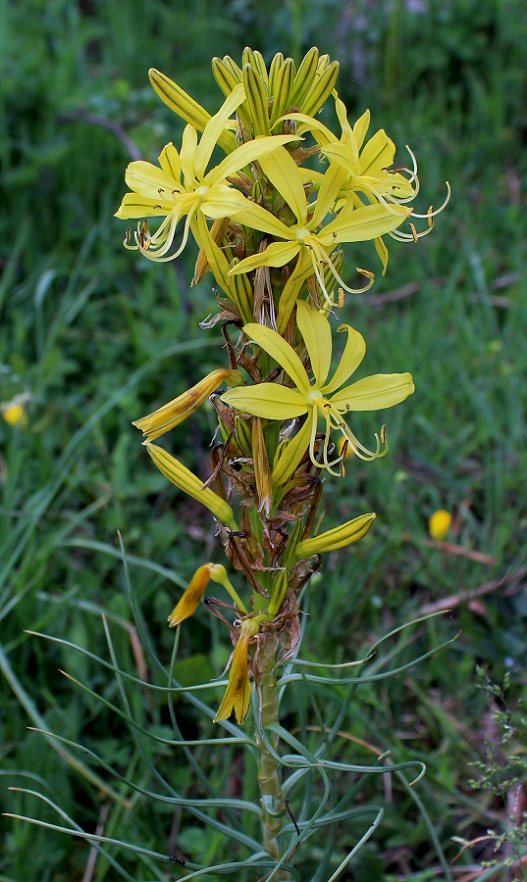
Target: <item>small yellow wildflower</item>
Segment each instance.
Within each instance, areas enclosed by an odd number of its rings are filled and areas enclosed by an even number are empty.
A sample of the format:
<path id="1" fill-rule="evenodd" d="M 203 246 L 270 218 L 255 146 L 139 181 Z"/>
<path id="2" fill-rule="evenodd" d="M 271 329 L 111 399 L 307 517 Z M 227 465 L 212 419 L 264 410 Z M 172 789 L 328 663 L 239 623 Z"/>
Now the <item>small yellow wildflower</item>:
<path id="1" fill-rule="evenodd" d="M 19 425 L 24 428 L 27 426 L 28 420 L 26 411 L 22 403 L 14 401 L 2 407 L 2 414 L 5 421 L 12 427 Z"/>
<path id="2" fill-rule="evenodd" d="M 434 512 L 429 519 L 428 526 L 430 535 L 435 541 L 443 541 L 447 535 L 451 525 L 452 517 L 448 511 L 440 509 Z"/>

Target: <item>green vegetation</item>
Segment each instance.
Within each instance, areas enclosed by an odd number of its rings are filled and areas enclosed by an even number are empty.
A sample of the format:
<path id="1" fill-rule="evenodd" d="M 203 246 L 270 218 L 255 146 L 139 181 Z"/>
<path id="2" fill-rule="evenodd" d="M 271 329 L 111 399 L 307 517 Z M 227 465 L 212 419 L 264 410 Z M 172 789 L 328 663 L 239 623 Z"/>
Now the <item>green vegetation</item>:
<path id="1" fill-rule="evenodd" d="M 122 171 L 131 157 L 153 160 L 165 143 L 180 136 L 179 124 L 149 89 L 146 70 L 153 65 L 175 79 L 213 112 L 222 103 L 208 69 L 212 55 L 239 55 L 244 45 L 298 56 L 313 44 L 342 62 L 339 92 L 357 117 L 368 106 L 374 123 L 418 155 L 423 199 L 441 203 L 447 178 L 454 196 L 432 235 L 414 244 L 391 243 L 391 264 L 369 294 L 347 301 L 341 317 L 365 333 L 369 345 L 364 372 L 411 370 L 418 390 L 403 408 L 386 413 L 391 455 L 333 483 L 324 528 L 362 511 L 377 511 L 376 527 L 360 544 L 334 554 L 310 590 L 303 658 L 338 663 L 362 657 L 384 635 L 393 632 L 371 663 L 370 673 L 401 666 L 456 637 L 457 641 L 397 676 L 360 686 L 343 725 L 342 758 L 351 765 L 390 750 L 389 763 L 427 763 L 427 775 L 412 788 L 395 774 L 332 782 L 336 797 L 384 807 L 383 821 L 342 880 L 526 879 L 516 861 L 525 851 L 525 818 L 510 807 L 524 796 L 525 762 L 526 530 L 527 294 L 524 272 L 527 226 L 520 199 L 527 169 L 526 54 L 527 30 L 522 0 L 297 2 L 201 1 L 188 13 L 166 0 L 142 3 L 83 0 L 0 0 L 0 182 L 4 210 L 0 218 L 0 408 L 21 396 L 29 416 L 27 428 L 0 418 L 0 781 L 2 810 L 69 828 L 72 822 L 160 857 L 109 847 L 96 860 L 82 839 L 3 817 L 0 882 L 179 878 L 179 866 L 161 861 L 170 851 L 207 866 L 220 858 L 221 830 L 203 830 L 198 819 L 173 801 L 162 804 L 131 788 L 161 792 L 165 780 L 183 797 L 222 795 L 226 802 L 223 823 L 229 823 L 229 797 L 256 799 L 256 781 L 234 745 L 214 750 L 207 744 L 177 756 L 163 738 L 215 739 L 218 731 L 200 712 L 199 701 L 217 702 L 220 690 L 167 699 L 163 669 L 170 667 L 174 641 L 165 619 L 199 563 L 214 558 L 214 536 L 207 513 L 177 494 L 152 467 L 130 422 L 180 393 L 221 361 L 216 337 L 197 326 L 216 307 L 208 278 L 191 290 L 192 258 L 158 268 L 122 249 L 123 225 L 112 217 L 125 190 Z M 208 681 L 225 665 L 230 649 L 204 608 L 182 633 L 173 675 L 183 686 Z M 315 690 L 315 715 L 301 690 L 291 688 L 284 708 L 292 732 L 296 724 L 308 745 L 351 695 L 343 685 L 336 694 Z M 175 431 L 176 442 L 206 475 L 210 427 L 205 412 Z M 431 541 L 426 521 L 439 508 L 452 512 L 453 524 L 444 544 Z M 309 874 L 327 843 L 323 834 L 305 844 Z M 364 832 L 363 818 L 343 831 L 342 856 Z M 353 425 L 363 440 L 377 428 L 377 415 L 364 414 Z M 104 703 L 117 706 L 160 741 L 144 738 Z M 451 611 L 399 631 L 403 624 L 444 608 Z M 59 734 L 65 743 L 28 730 L 28 726 Z M 95 754 L 120 773 L 117 781 L 94 758 Z M 146 691 L 129 677 L 148 680 L 159 688 Z M 45 801 L 9 787 L 41 792 Z"/>

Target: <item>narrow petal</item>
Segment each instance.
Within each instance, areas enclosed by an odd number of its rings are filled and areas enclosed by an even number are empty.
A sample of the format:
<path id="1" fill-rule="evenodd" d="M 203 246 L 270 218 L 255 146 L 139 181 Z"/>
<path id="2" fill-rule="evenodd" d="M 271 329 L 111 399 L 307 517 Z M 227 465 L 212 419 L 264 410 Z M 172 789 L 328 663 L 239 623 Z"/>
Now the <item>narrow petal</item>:
<path id="1" fill-rule="evenodd" d="M 303 113 L 297 112 L 292 112 L 284 115 L 275 122 L 279 123 L 287 120 L 291 120 L 298 124 L 303 124 L 297 128 L 297 133 L 301 133 L 304 131 L 308 131 L 312 133 L 318 143 L 323 145 L 329 143 L 335 142 L 338 138 L 326 126 L 317 119 Z"/>
<path id="2" fill-rule="evenodd" d="M 271 475 L 271 480 L 274 486 L 278 486 L 283 485 L 291 476 L 298 466 L 309 447 L 310 440 L 312 429 L 313 418 L 317 415 L 313 412 L 304 423 L 297 433 L 291 440 L 283 441 L 279 447 Z"/>
<path id="3" fill-rule="evenodd" d="M 349 325 L 343 324 L 338 328 L 338 332 L 347 331 L 348 335 L 346 345 L 342 356 L 331 380 L 322 390 L 325 395 L 329 394 L 341 387 L 355 371 L 362 361 L 364 357 L 366 349 L 365 341 L 361 334 Z"/>
<path id="4" fill-rule="evenodd" d="M 179 153 L 171 142 L 163 148 L 158 160 L 163 171 L 170 177 L 179 182 L 181 175 L 181 163 Z"/>
<path id="5" fill-rule="evenodd" d="M 273 242 L 263 251 L 255 254 L 241 261 L 230 269 L 230 275 L 250 272 L 260 266 L 276 267 L 280 267 L 285 265 L 295 258 L 302 247 L 301 243 L 297 242 Z M 245 224 L 245 221 L 240 219 L 240 214 L 233 215 L 234 219 Z"/>
<path id="6" fill-rule="evenodd" d="M 210 578 L 210 570 L 211 564 L 206 564 L 197 569 L 188 586 L 176 606 L 168 617 L 169 627 L 174 627 L 178 625 L 186 619 L 193 615 L 199 604 L 204 593 Z"/>
<path id="7" fill-rule="evenodd" d="M 193 189 L 195 184 L 195 157 L 198 143 L 197 132 L 192 126 L 187 125 L 183 131 L 181 143 L 180 158 L 184 182 L 187 189 Z"/>
<path id="8" fill-rule="evenodd" d="M 290 228 L 264 208 L 256 203 L 253 203 L 246 199 L 246 210 L 238 213 L 235 219 L 240 223 L 258 230 L 283 239 L 290 240 L 292 236 Z"/>
<path id="9" fill-rule="evenodd" d="M 370 124 L 371 115 L 369 110 L 366 110 L 360 118 L 355 123 L 353 127 L 353 134 L 359 151 L 362 147 L 366 134 Z"/>
<path id="10" fill-rule="evenodd" d="M 307 220 L 307 203 L 301 175 L 296 163 L 285 148 L 281 147 L 269 154 L 262 156 L 259 161 L 263 172 L 267 176 L 294 213 L 299 225 L 305 225 Z"/>
<path id="11" fill-rule="evenodd" d="M 311 388 L 307 373 L 299 357 L 291 346 L 275 331 L 267 327 L 254 323 L 250 323 L 244 327 L 244 333 L 266 351 L 286 372 L 303 394 L 307 394 Z"/>
<path id="12" fill-rule="evenodd" d="M 389 208 L 381 204 L 371 205 L 351 210 L 351 204 L 340 212 L 336 219 L 325 227 L 319 237 L 328 246 L 335 243 L 365 241 L 374 239 L 396 229 L 411 214 L 410 210 L 400 206 L 391 204 Z"/>
<path id="13" fill-rule="evenodd" d="M 387 169 L 392 166 L 396 150 L 394 142 L 389 138 L 384 130 L 379 130 L 369 139 L 361 153 L 358 171 L 359 175 L 370 175 L 378 177 Z"/>
<path id="14" fill-rule="evenodd" d="M 358 146 L 347 117 L 347 109 L 344 103 L 339 97 L 337 92 L 335 92 L 335 108 L 342 132 L 342 141 L 349 147 L 351 163 L 353 168 L 358 158 Z"/>
<path id="15" fill-rule="evenodd" d="M 311 257 L 307 248 L 302 248 L 299 255 L 293 271 L 286 283 L 281 294 L 277 319 L 277 331 L 284 335 L 295 305 L 304 288 L 306 278 L 313 273 Z"/>
<path id="16" fill-rule="evenodd" d="M 299 392 L 276 383 L 262 383 L 254 386 L 232 389 L 220 397 L 222 401 L 238 410 L 264 419 L 277 420 L 293 419 L 306 413 L 308 409 L 305 399 Z"/>
<path id="17" fill-rule="evenodd" d="M 174 206 L 173 202 L 170 206 L 165 203 L 158 202 L 156 203 L 150 198 L 133 193 L 127 193 L 123 198 L 121 205 L 114 216 L 122 220 L 151 217 L 164 216 L 170 213 Z"/>
<path id="18" fill-rule="evenodd" d="M 334 395 L 331 400 L 331 404 L 341 413 L 349 411 L 369 411 L 391 407 L 404 401 L 415 389 L 411 376 L 408 372 L 399 374 L 377 374 L 360 380 Z"/>
<path id="19" fill-rule="evenodd" d="M 348 171 L 339 167 L 334 164 L 330 164 L 322 180 L 316 201 L 314 214 L 310 222 L 310 228 L 314 229 L 322 222 L 333 207 L 337 199 L 340 190 L 348 176 Z"/>
<path id="20" fill-rule="evenodd" d="M 162 169 L 152 164 L 145 161 L 134 161 L 128 165 L 125 174 L 125 182 L 130 189 L 139 194 L 158 202 L 163 195 L 170 196 L 174 190 L 174 188 L 179 186 L 177 180 L 173 178 Z"/>
<path id="21" fill-rule="evenodd" d="M 200 179 L 205 175 L 206 169 L 218 140 L 225 129 L 227 121 L 232 114 L 242 102 L 246 96 L 243 87 L 240 83 L 230 93 L 217 113 L 207 122 L 195 154 L 195 164 L 196 176 Z"/>
<path id="22" fill-rule="evenodd" d="M 310 306 L 306 302 L 299 300 L 297 304 L 297 320 L 299 329 L 304 341 L 311 363 L 311 368 L 315 377 L 317 388 L 323 386 L 328 374 L 331 365 L 332 349 L 332 340 L 331 327 L 327 318 L 316 309 Z"/>
<path id="23" fill-rule="evenodd" d="M 281 145 L 288 143 L 294 140 L 298 140 L 297 136 L 285 135 L 278 136 L 262 136 L 249 141 L 239 146 L 230 154 L 226 157 L 213 169 L 208 173 L 205 180 L 209 183 L 218 180 L 222 180 L 228 177 L 274 150 Z"/>
<path id="24" fill-rule="evenodd" d="M 208 193 L 201 197 L 201 210 L 209 217 L 215 219 L 230 217 L 235 218 L 240 211 L 245 211 L 248 201 L 244 195 L 227 184 L 218 183 L 211 187 Z"/>

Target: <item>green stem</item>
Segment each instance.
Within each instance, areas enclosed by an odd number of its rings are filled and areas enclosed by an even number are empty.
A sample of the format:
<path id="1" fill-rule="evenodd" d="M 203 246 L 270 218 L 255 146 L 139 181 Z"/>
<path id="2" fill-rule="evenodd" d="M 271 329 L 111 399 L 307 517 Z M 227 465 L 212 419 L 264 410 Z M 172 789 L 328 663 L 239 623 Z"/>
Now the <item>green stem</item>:
<path id="1" fill-rule="evenodd" d="M 261 737 L 257 734 L 257 742 L 260 753 L 258 776 L 260 790 L 262 811 L 263 845 L 271 857 L 278 861 L 281 856 L 278 838 L 284 822 L 284 801 L 282 795 L 281 771 L 279 762 L 270 751 Z M 260 709 L 262 726 L 266 733 L 266 738 L 276 753 L 278 746 L 278 736 L 268 730 L 270 725 L 279 721 L 279 707 L 278 688 L 275 673 L 275 664 L 278 641 L 276 634 L 268 633 L 261 660 L 263 671 L 261 682 L 261 705 Z M 274 877 L 277 881 L 291 878 L 287 870 L 281 870 Z"/>

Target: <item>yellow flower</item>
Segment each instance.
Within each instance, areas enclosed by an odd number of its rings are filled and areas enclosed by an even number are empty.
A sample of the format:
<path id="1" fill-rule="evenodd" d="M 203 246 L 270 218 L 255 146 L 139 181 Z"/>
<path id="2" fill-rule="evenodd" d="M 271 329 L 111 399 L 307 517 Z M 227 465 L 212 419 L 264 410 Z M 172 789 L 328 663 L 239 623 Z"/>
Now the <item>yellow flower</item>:
<path id="1" fill-rule="evenodd" d="M 237 643 L 233 651 L 227 688 L 219 709 L 215 717 L 214 722 L 225 720 L 229 718 L 234 709 L 236 718 L 239 724 L 243 723 L 248 712 L 251 692 L 251 684 L 248 669 L 248 653 L 249 641 L 258 633 L 260 620 L 265 617 L 260 616 L 243 620 L 241 625 Z"/>
<path id="2" fill-rule="evenodd" d="M 437 541 L 441 541 L 445 539 L 451 526 L 452 518 L 451 514 L 445 510 L 437 510 L 430 516 L 428 523 L 429 532 L 432 538 Z"/>
<path id="3" fill-rule="evenodd" d="M 225 569 L 222 565 L 208 563 L 198 568 L 181 598 L 176 606 L 168 617 L 169 626 L 174 627 L 193 615 L 199 604 L 210 579 L 224 586 L 239 608 L 244 614 L 248 612 L 229 580 Z"/>
<path id="4" fill-rule="evenodd" d="M 314 376 L 312 383 L 297 353 L 278 333 L 269 328 L 251 323 L 244 327 L 245 334 L 272 357 L 280 365 L 295 384 L 293 389 L 275 382 L 230 390 L 221 397 L 223 401 L 241 411 L 269 420 L 291 420 L 307 414 L 306 420 L 276 464 L 271 476 L 274 484 L 284 483 L 297 466 L 308 447 L 311 460 L 318 467 L 323 467 L 333 474 L 339 474 L 333 467 L 341 461 L 342 453 L 330 461 L 329 450 L 331 430 L 336 429 L 344 436 L 355 455 L 366 461 L 385 455 L 387 448 L 381 449 L 381 440 L 377 434 L 376 451 L 370 451 L 359 442 L 343 418 L 343 414 L 354 411 L 366 411 L 393 406 L 405 400 L 414 390 L 411 374 L 377 374 L 360 380 L 337 391 L 348 379 L 360 364 L 365 354 L 365 343 L 361 334 L 348 325 L 341 325 L 339 331 L 347 331 L 347 341 L 341 360 L 330 381 L 326 383 L 331 364 L 332 348 L 331 328 L 326 317 L 303 301 L 297 303 L 297 323 L 305 344 Z M 324 425 L 324 439 L 321 461 L 316 458 L 315 445 L 319 419 Z"/>
<path id="5" fill-rule="evenodd" d="M 2 406 L 2 414 L 5 421 L 12 427 L 19 425 L 24 428 L 27 426 L 28 420 L 26 411 L 23 404 L 18 401 L 14 401 Z"/>
<path id="6" fill-rule="evenodd" d="M 144 436 L 151 442 L 181 423 L 191 415 L 221 384 L 225 380 L 230 386 L 241 385 L 242 381 L 241 375 L 237 370 L 217 369 L 210 373 L 198 383 L 178 397 L 152 413 L 131 423 L 143 432 Z"/>
<path id="7" fill-rule="evenodd" d="M 322 178 L 316 201 L 312 203 L 307 202 L 303 176 L 292 157 L 284 148 L 280 148 L 260 158 L 259 163 L 264 173 L 292 210 L 297 222 L 289 226 L 257 204 L 248 205 L 237 213 L 236 220 L 284 241 L 273 242 L 263 251 L 244 259 L 229 271 L 231 275 L 250 272 L 260 266 L 281 267 L 298 258 L 295 270 L 296 274 L 309 269 L 316 277 L 326 301 L 332 305 L 324 280 L 324 269 L 328 267 L 339 286 L 352 293 L 357 291 L 344 282 L 330 256 L 339 243 L 373 240 L 398 227 L 410 212 L 402 206 L 370 205 L 356 208 L 351 199 L 345 200 L 334 219 L 327 224 L 323 224 L 329 212 L 334 210 L 347 172 L 335 164 L 331 164 Z M 364 273 L 370 278 L 365 290 L 373 283 L 372 273 Z"/>
<path id="8" fill-rule="evenodd" d="M 241 145 L 223 159 L 220 164 L 208 172 L 206 170 L 214 150 L 230 116 L 244 98 L 243 86 L 238 86 L 228 97 L 216 115 L 207 122 L 199 143 L 196 129 L 190 125 L 185 126 L 180 153 L 171 142 L 164 148 L 159 157 L 160 168 L 146 161 L 136 161 L 129 164 L 124 178 L 132 191 L 126 194 L 116 215 L 120 219 L 155 217 L 165 218 L 156 232 L 151 237 L 146 226 L 140 227 L 135 234 L 135 245 L 131 245 L 125 240 L 126 247 L 137 249 L 151 260 L 162 261 L 172 260 L 180 255 L 187 243 L 190 230 L 200 243 L 200 235 L 196 219 L 199 212 L 212 219 L 235 216 L 238 210 L 245 208 L 247 200 L 239 191 L 227 183 L 227 178 L 259 158 L 264 153 L 292 140 L 292 136 L 277 136 L 257 139 Z M 169 254 L 179 221 L 186 216 L 181 245 L 175 253 Z"/>
<path id="9" fill-rule="evenodd" d="M 346 107 L 335 90 L 334 95 L 337 114 L 341 128 L 341 140 L 337 141 L 334 134 L 318 120 L 300 113 L 292 113 L 287 118 L 303 123 L 297 131 L 302 132 L 309 130 L 318 142 L 322 154 L 332 160 L 346 172 L 344 187 L 364 194 L 370 202 L 377 201 L 383 203 L 404 203 L 412 200 L 417 195 L 419 188 L 415 170 L 391 170 L 397 147 L 382 128 L 364 143 L 370 122 L 370 111 L 366 110 L 353 127 L 348 123 Z"/>
<path id="10" fill-rule="evenodd" d="M 334 95 L 337 114 L 341 128 L 341 137 L 338 142 L 335 136 L 323 123 L 303 113 L 286 114 L 284 118 L 298 123 L 297 133 L 311 132 L 319 144 L 321 153 L 346 173 L 342 186 L 343 191 L 348 190 L 356 207 L 360 207 L 363 203 L 357 194 L 362 194 L 370 204 L 379 203 L 394 211 L 415 198 L 419 192 L 416 157 L 407 146 L 412 162 L 412 168 L 392 169 L 396 150 L 396 146 L 383 129 L 379 130 L 369 139 L 365 141 L 370 122 L 370 111 L 366 110 L 353 127 L 348 123 L 346 107 L 335 90 Z M 429 223 L 425 231 L 417 232 L 412 224 L 410 233 L 398 231 L 395 227 L 387 231 L 393 238 L 413 241 L 429 233 L 433 226 L 432 219 L 446 207 L 450 198 L 450 186 L 447 181 L 447 195 L 442 205 L 435 211 L 431 208 L 426 214 L 419 214 L 409 210 L 406 216 L 427 219 Z M 388 255 L 387 249 L 380 237 L 376 241 L 377 250 L 386 270 Z M 396 213 L 400 217 L 398 227 L 404 218 Z"/>

